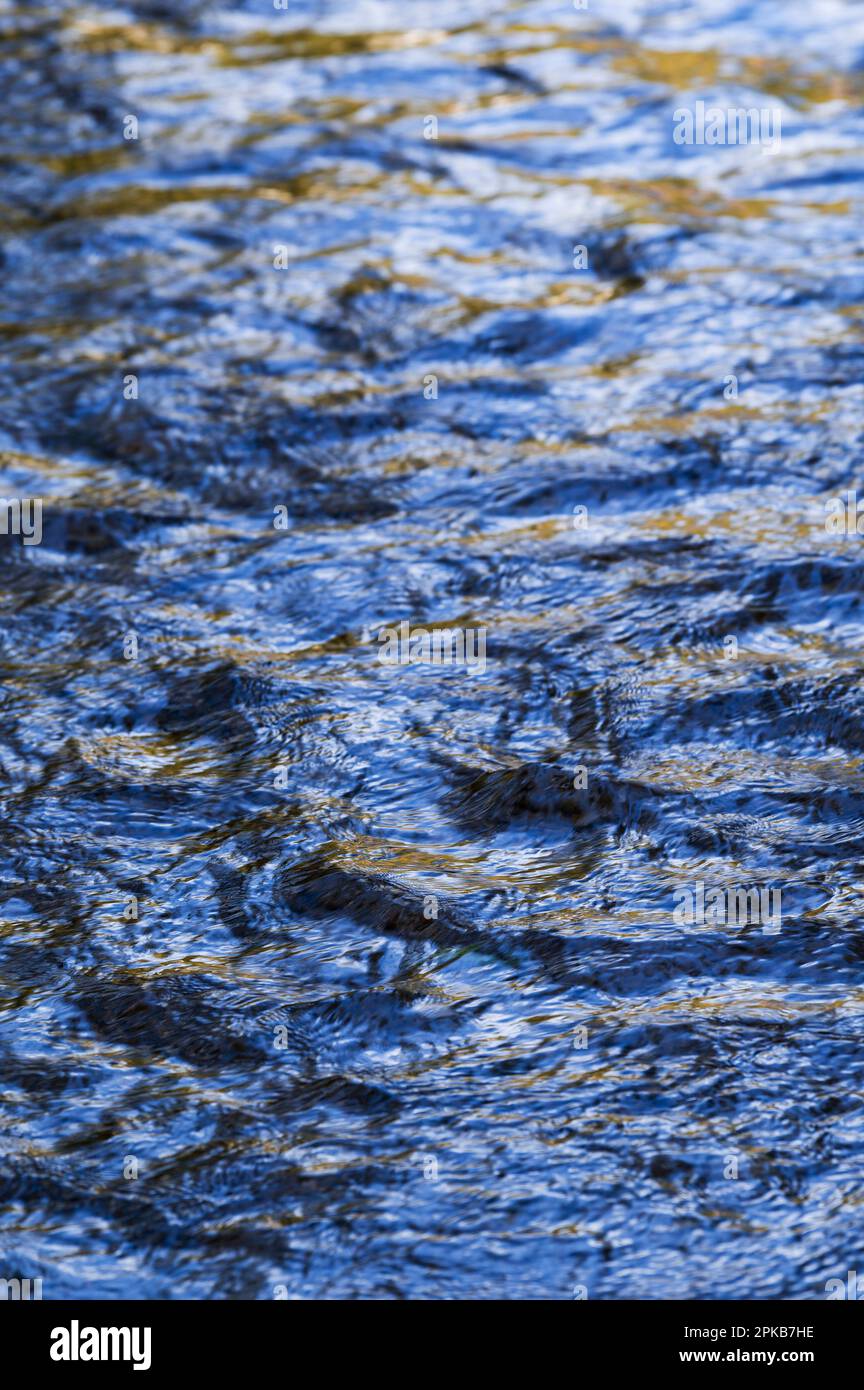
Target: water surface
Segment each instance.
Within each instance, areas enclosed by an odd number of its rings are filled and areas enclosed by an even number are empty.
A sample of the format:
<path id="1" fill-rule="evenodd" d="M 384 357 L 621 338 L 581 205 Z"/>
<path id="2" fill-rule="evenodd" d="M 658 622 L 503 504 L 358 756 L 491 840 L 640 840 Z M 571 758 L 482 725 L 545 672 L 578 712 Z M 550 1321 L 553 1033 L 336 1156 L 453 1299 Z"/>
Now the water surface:
<path id="1" fill-rule="evenodd" d="M 3 864 L 0 879 L 0 1275 L 43 1277 L 45 1298 L 455 1298 L 818 1298 L 861 1259 L 864 1066 L 862 540 L 824 532 L 825 500 L 862 483 L 862 4 L 703 0 L 699 4 L 364 0 L 359 3 L 72 3 L 0 5 L 2 268 L 0 435 L 3 497 L 43 498 L 43 543 L 0 537 Z M 400 622 L 487 630 L 487 669 L 380 663 L 377 632 Z M 781 146 L 677 146 L 672 112 L 697 101 L 781 112 Z M 696 884 L 780 887 L 783 927 L 676 923 L 676 891 Z"/>

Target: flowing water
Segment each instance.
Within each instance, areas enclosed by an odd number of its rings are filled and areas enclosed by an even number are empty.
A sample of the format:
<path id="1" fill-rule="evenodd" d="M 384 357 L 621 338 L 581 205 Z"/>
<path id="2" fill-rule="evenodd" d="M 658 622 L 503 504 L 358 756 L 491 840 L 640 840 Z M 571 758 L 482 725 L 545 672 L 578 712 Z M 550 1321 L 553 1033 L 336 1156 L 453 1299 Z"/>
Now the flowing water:
<path id="1" fill-rule="evenodd" d="M 861 1260 L 864 1145 L 864 711 L 861 537 L 825 529 L 826 505 L 861 480 L 864 4 L 841 0 L 672 1 L 400 0 L 74 3 L 0 5 L 2 273 L 0 435 L 3 499 L 42 499 L 42 537 L 0 536 L 3 863 L 0 881 L 0 1276 L 42 1277 L 45 1297 L 821 1298 Z M 405 623 L 485 634 L 485 661 L 384 663 L 380 632 Z M 674 112 L 700 102 L 782 118 L 782 140 L 678 144 Z M 758 889 L 783 894 L 778 920 L 680 912 L 701 893 Z"/>

